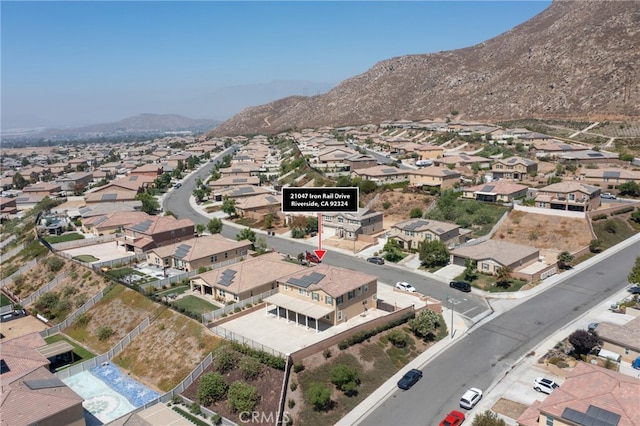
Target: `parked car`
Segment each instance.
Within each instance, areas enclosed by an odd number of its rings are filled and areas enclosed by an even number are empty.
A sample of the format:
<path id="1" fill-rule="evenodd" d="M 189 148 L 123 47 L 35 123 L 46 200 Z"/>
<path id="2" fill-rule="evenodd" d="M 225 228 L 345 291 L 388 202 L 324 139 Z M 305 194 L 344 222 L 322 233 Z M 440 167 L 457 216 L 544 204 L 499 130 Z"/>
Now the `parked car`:
<path id="1" fill-rule="evenodd" d="M 179 188 L 182 186 L 182 183 L 176 183 L 174 186 L 174 188 L 178 189 Z"/>
<path id="2" fill-rule="evenodd" d="M 440 422 L 439 426 L 457 426 L 461 425 L 464 421 L 465 419 L 465 415 L 461 412 L 454 410 L 453 410 Z"/>
<path id="3" fill-rule="evenodd" d="M 590 332 L 594 332 L 598 326 L 599 324 L 598 322 L 595 322 L 588 324 L 587 330 Z"/>
<path id="4" fill-rule="evenodd" d="M 462 281 L 451 281 L 449 285 L 452 288 L 465 292 L 470 292 L 471 290 L 471 286 L 469 283 Z"/>
<path id="5" fill-rule="evenodd" d="M 628 291 L 632 294 L 640 294 L 640 286 L 633 286 L 628 289 Z"/>
<path id="6" fill-rule="evenodd" d="M 410 284 L 406 282 L 397 282 L 395 287 L 398 289 L 409 292 L 414 293 L 418 291 Z"/>
<path id="7" fill-rule="evenodd" d="M 467 409 L 472 409 L 479 402 L 482 397 L 482 390 L 475 388 L 471 388 L 465 392 L 462 396 L 459 403 L 460 407 Z"/>
<path id="8" fill-rule="evenodd" d="M 321 261 L 316 254 L 306 251 L 305 254 L 305 258 L 308 262 L 317 263 L 321 263 Z"/>
<path id="9" fill-rule="evenodd" d="M 385 263 L 383 258 L 376 256 L 371 257 L 367 258 L 367 262 L 373 263 L 375 264 L 382 265 Z"/>
<path id="10" fill-rule="evenodd" d="M 397 385 L 400 389 L 407 390 L 411 388 L 417 381 L 421 379 L 423 375 L 422 371 L 415 369 L 411 369 L 398 381 Z"/>
<path id="11" fill-rule="evenodd" d="M 608 192 L 604 192 L 606 193 L 602 193 L 600 197 L 602 198 L 600 199 L 612 199 L 614 200 L 618 198 L 615 195 Z"/>
<path id="12" fill-rule="evenodd" d="M 559 386 L 557 383 L 550 379 L 539 377 L 534 380 L 534 386 L 533 386 L 536 391 L 548 394 L 552 393 L 554 389 L 558 388 Z"/>

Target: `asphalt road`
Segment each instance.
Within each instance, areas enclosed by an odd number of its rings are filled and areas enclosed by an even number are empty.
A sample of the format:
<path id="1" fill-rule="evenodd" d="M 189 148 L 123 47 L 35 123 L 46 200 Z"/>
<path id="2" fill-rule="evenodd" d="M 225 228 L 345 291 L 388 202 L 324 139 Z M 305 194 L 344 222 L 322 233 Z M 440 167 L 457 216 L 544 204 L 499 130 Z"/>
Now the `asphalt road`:
<path id="1" fill-rule="evenodd" d="M 477 387 L 486 391 L 494 381 L 504 376 L 519 359 L 529 353 L 546 338 L 626 286 L 628 274 L 640 252 L 640 242 L 629 247 L 576 274 L 500 315 L 474 328 L 468 336 L 459 340 L 428 363 L 424 370 L 424 378 L 408 391 L 396 390 L 392 395 L 372 411 L 360 424 L 365 425 L 436 425 L 450 410 L 459 409 L 458 400 L 468 387 Z"/>
<path id="2" fill-rule="evenodd" d="M 454 306 L 455 311 L 469 318 L 483 314 L 489 314 L 489 308 L 483 297 L 468 293 L 464 293 L 450 289 L 446 283 L 401 268 L 395 265 L 376 265 L 350 255 L 332 251 L 328 251 L 323 259 L 323 263 L 376 275 L 380 282 L 392 285 L 399 281 L 405 281 L 411 283 L 420 293 L 445 301 L 449 300 Z M 234 148 L 230 148 L 183 180 L 181 188 L 170 190 L 163 200 L 163 210 L 172 212 L 177 218 L 189 218 L 195 223 L 206 224 L 210 219 L 194 210 L 189 203 L 189 198 L 195 186 L 195 181 L 199 176 L 203 181 L 211 174 L 216 162 Z M 268 236 L 264 233 L 256 232 L 265 239 L 269 248 L 274 247 L 277 251 L 289 254 L 294 257 L 303 251 L 318 249 L 317 245 L 310 244 L 280 237 L 275 237 Z M 242 226 L 235 227 L 225 223 L 221 235 L 234 240 Z"/>

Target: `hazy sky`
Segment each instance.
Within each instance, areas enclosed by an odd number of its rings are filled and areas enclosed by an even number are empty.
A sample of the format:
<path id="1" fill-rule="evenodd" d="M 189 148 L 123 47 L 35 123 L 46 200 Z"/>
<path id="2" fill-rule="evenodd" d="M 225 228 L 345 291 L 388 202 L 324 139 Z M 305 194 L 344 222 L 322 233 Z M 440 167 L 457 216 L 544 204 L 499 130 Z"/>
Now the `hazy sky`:
<path id="1" fill-rule="evenodd" d="M 1 26 L 1 98 L 2 128 L 75 125 L 115 121 L 141 113 L 176 113 L 192 118 L 226 119 L 246 107 L 289 95 L 313 95 L 326 91 L 346 79 L 365 72 L 379 61 L 401 55 L 427 53 L 467 47 L 497 35 L 531 18 L 550 5 L 550 1 L 389 1 L 259 2 L 237 1 L 156 2 L 148 1 L 34 2 L 0 2 Z"/>

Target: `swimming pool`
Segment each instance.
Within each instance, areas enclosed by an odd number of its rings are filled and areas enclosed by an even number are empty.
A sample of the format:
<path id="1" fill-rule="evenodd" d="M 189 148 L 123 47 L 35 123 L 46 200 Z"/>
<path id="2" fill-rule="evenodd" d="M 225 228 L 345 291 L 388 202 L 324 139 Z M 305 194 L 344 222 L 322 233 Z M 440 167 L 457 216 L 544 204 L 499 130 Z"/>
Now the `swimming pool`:
<path id="1" fill-rule="evenodd" d="M 82 406 L 103 424 L 108 423 L 126 414 L 158 397 L 158 393 L 142 385 L 126 375 L 116 366 L 110 363 L 104 364 L 62 380 L 78 394 L 85 399 Z"/>

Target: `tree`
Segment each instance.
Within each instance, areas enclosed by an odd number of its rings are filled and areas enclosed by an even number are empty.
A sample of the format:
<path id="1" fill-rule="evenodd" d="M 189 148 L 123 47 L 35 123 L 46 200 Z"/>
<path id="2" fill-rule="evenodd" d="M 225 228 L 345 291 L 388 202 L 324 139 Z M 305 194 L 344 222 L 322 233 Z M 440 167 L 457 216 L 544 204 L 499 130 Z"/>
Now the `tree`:
<path id="1" fill-rule="evenodd" d="M 216 370 L 221 373 L 225 373 L 233 367 L 234 367 L 237 361 L 238 355 L 232 348 L 227 345 L 223 345 L 216 349 L 213 353 L 213 364 Z"/>
<path id="2" fill-rule="evenodd" d="M 306 398 L 309 403 L 313 406 L 315 410 L 325 410 L 329 408 L 331 404 L 331 391 L 328 387 L 323 384 L 317 382 L 313 382 L 305 393 Z"/>
<path id="3" fill-rule="evenodd" d="M 213 218 L 207 223 L 206 227 L 209 233 L 213 234 L 217 234 L 221 232 L 222 230 L 223 224 L 221 220 L 217 218 Z"/>
<path id="4" fill-rule="evenodd" d="M 360 381 L 357 372 L 350 367 L 344 364 L 338 364 L 330 371 L 331 382 L 339 389 L 349 396 L 357 393 L 356 389 Z"/>
<path id="5" fill-rule="evenodd" d="M 596 332 L 590 332 L 586 330 L 582 329 L 578 329 L 571 334 L 568 339 L 574 349 L 574 353 L 578 359 L 582 355 L 589 354 L 594 348 L 602 343 L 599 337 Z"/>
<path id="6" fill-rule="evenodd" d="M 412 332 L 419 337 L 426 340 L 435 340 L 435 332 L 440 325 L 440 318 L 435 312 L 425 309 L 419 313 L 416 317 L 410 320 L 408 324 Z"/>
<path id="7" fill-rule="evenodd" d="M 512 271 L 509 267 L 505 266 L 501 267 L 496 270 L 496 285 L 500 287 L 503 287 L 508 288 L 510 285 L 511 275 Z"/>
<path id="8" fill-rule="evenodd" d="M 634 222 L 638 224 L 640 224 L 640 209 L 638 209 L 631 214 L 630 219 Z"/>
<path id="9" fill-rule="evenodd" d="M 236 206 L 236 200 L 228 197 L 225 197 L 222 204 L 221 209 L 223 212 L 232 217 L 236 215 L 235 204 Z"/>
<path id="10" fill-rule="evenodd" d="M 628 276 L 628 282 L 632 284 L 640 284 L 640 257 L 636 257 L 635 263 Z"/>
<path id="11" fill-rule="evenodd" d="M 205 373 L 200 378 L 196 394 L 196 398 L 201 405 L 207 406 L 223 398 L 227 391 L 228 386 L 223 376 L 219 373 Z"/>
<path id="12" fill-rule="evenodd" d="M 259 255 L 266 253 L 267 249 L 267 243 L 265 238 L 263 237 L 258 237 L 254 245 L 256 250 Z"/>
<path id="13" fill-rule="evenodd" d="M 463 273 L 463 279 L 466 281 L 471 282 L 478 278 L 477 268 L 477 262 L 471 259 L 465 259 L 465 269 Z"/>
<path id="14" fill-rule="evenodd" d="M 418 244 L 419 258 L 423 265 L 429 268 L 439 266 L 444 266 L 448 264 L 450 259 L 450 254 L 446 244 L 438 240 L 433 240 L 429 241 L 425 240 Z"/>
<path id="15" fill-rule="evenodd" d="M 506 426 L 506 421 L 498 417 L 498 415 L 490 410 L 485 411 L 476 415 L 473 421 L 472 426 Z"/>
<path id="16" fill-rule="evenodd" d="M 626 182 L 620 185 L 619 187 L 620 195 L 625 196 L 637 197 L 640 196 L 640 185 L 634 181 L 629 181 L 631 182 Z"/>
<path id="17" fill-rule="evenodd" d="M 242 374 L 245 380 L 251 380 L 255 379 L 262 373 L 263 369 L 263 364 L 255 358 L 249 356 L 245 356 L 239 361 L 238 367 Z"/>
<path id="18" fill-rule="evenodd" d="M 244 239 L 251 241 L 252 245 L 256 240 L 256 236 L 255 232 L 251 228 L 245 227 L 236 236 L 236 240 L 239 241 L 246 240 Z"/>
<path id="19" fill-rule="evenodd" d="M 254 408 L 258 401 L 258 390 L 256 386 L 253 386 L 243 382 L 236 381 L 229 387 L 227 399 L 228 399 L 228 407 L 235 412 L 251 412 Z"/>
<path id="20" fill-rule="evenodd" d="M 273 227 L 273 223 L 274 219 L 273 214 L 270 213 L 266 215 L 265 214 L 264 223 L 265 228 L 270 229 Z"/>
<path id="21" fill-rule="evenodd" d="M 195 230 L 197 234 L 202 234 L 204 232 L 205 228 L 206 227 L 202 224 L 198 223 L 195 227 Z"/>
<path id="22" fill-rule="evenodd" d="M 159 203 L 156 198 L 149 194 L 145 192 L 136 195 L 135 199 L 141 201 L 142 205 L 141 210 L 146 213 L 152 215 L 156 214 L 160 207 Z"/>
<path id="23" fill-rule="evenodd" d="M 28 183 L 26 179 L 19 173 L 15 173 L 12 178 L 12 185 L 17 189 L 23 189 Z"/>
<path id="24" fill-rule="evenodd" d="M 392 262 L 396 262 L 402 259 L 402 250 L 397 240 L 393 238 L 389 238 L 385 244 L 383 248 L 385 254 L 384 256 L 385 260 Z"/>
<path id="25" fill-rule="evenodd" d="M 422 209 L 415 207 L 417 208 L 412 208 L 410 212 L 410 218 L 420 218 L 423 216 L 423 212 Z"/>
<path id="26" fill-rule="evenodd" d="M 569 265 L 574 259 L 574 257 L 567 251 L 562 251 L 562 252 L 558 254 L 558 259 L 557 257 L 558 264 L 561 269 L 567 269 L 571 266 Z"/>

